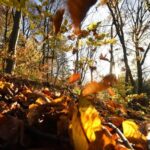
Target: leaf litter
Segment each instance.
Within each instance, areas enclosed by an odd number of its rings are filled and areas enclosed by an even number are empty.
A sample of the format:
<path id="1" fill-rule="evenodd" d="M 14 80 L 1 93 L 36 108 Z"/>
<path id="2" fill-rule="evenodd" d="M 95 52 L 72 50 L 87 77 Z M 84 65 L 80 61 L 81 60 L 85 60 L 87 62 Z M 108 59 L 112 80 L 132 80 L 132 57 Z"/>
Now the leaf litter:
<path id="1" fill-rule="evenodd" d="M 0 76 L 0 145 L 0 149 L 11 149 L 44 150 L 60 150 L 58 149 L 68 150 L 72 149 L 79 150 L 126 150 L 131 149 L 140 150 L 144 150 L 148 149 L 147 133 L 148 135 L 149 130 L 145 130 L 149 123 L 149 114 L 142 115 L 139 111 L 127 107 L 111 99 L 102 101 L 95 95 L 105 89 L 111 97 L 115 94 L 110 87 L 117 81 L 112 75 L 105 76 L 99 83 L 94 81 L 81 88 L 80 94 L 76 94 L 73 89 L 73 83 L 80 79 L 79 73 L 71 76 L 69 80 L 70 82 L 63 85 L 63 87 L 50 85 L 46 87 L 44 83 L 35 82 L 11 76 Z"/>

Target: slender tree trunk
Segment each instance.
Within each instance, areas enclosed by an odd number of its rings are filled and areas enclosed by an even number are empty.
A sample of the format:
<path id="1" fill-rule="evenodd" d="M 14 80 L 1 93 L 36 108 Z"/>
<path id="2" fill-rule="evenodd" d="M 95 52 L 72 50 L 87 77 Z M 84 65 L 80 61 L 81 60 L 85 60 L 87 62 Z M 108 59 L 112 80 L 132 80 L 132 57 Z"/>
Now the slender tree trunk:
<path id="1" fill-rule="evenodd" d="M 16 51 L 16 47 L 17 43 L 20 30 L 20 28 L 21 14 L 22 14 L 21 11 L 17 11 L 17 9 L 15 13 L 13 20 L 14 18 L 14 22 L 12 30 L 10 37 L 8 51 L 9 56 L 6 60 L 5 74 L 6 73 L 7 73 L 11 74 L 15 68 L 15 63 L 16 65 L 15 59 Z"/>
<path id="2" fill-rule="evenodd" d="M 78 73 L 79 69 L 79 53 L 78 49 L 77 49 L 76 54 L 75 67 L 74 73 Z M 79 39 L 77 39 L 76 46 L 76 48 L 78 48 Z"/>
<path id="3" fill-rule="evenodd" d="M 9 9 L 10 8 L 6 7 L 5 18 L 5 23 L 4 36 L 4 41 L 6 45 L 7 40 L 8 26 L 8 21 Z"/>
<path id="4" fill-rule="evenodd" d="M 135 89 L 135 83 L 132 75 L 131 70 L 128 63 L 127 52 L 126 46 L 125 43 L 124 35 L 123 26 L 122 17 L 120 13 L 120 11 L 118 7 L 119 6 L 113 6 L 112 2 L 108 3 L 107 2 L 108 9 L 109 9 L 112 16 L 114 25 L 115 25 L 116 31 L 120 41 L 121 45 L 122 45 L 123 53 L 124 62 L 126 70 L 125 83 L 129 82 L 128 81 L 128 77 L 130 80 L 131 84 Z"/>
<path id="5" fill-rule="evenodd" d="M 142 93 L 143 89 L 141 88 L 143 88 L 143 84 L 142 71 L 142 67 L 140 57 L 139 48 L 138 50 L 139 45 L 138 47 L 139 43 L 139 42 L 136 37 L 135 47 L 136 51 L 136 56 L 137 70 L 137 90 L 138 94 Z"/>
<path id="6" fill-rule="evenodd" d="M 22 28 L 23 34 L 25 37 L 25 16 L 23 16 L 22 19 Z"/>
<path id="7" fill-rule="evenodd" d="M 110 69 L 109 73 L 112 74 L 113 74 L 114 62 L 113 48 L 113 44 L 110 44 Z M 112 22 L 111 29 L 111 38 L 113 38 L 113 24 Z"/>

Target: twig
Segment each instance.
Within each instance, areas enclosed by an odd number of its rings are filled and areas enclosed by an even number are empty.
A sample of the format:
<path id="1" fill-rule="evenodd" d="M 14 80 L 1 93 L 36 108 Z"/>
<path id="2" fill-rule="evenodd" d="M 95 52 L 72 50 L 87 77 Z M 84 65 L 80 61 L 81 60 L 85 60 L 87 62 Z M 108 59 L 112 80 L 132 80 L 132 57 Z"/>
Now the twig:
<path id="1" fill-rule="evenodd" d="M 115 130 L 118 134 L 122 140 L 125 145 L 132 150 L 134 150 L 134 149 L 128 140 L 120 130 L 121 129 L 118 129 L 115 125 L 110 122 L 105 124 L 108 125 L 112 128 L 115 129 Z"/>

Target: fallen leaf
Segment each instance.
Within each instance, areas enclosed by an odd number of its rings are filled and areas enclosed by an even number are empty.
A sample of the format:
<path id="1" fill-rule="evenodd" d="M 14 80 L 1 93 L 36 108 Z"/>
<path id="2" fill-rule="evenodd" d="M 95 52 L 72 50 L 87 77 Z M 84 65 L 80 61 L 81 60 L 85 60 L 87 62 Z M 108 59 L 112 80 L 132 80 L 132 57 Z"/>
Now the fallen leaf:
<path id="1" fill-rule="evenodd" d="M 124 121 L 124 118 L 123 117 L 115 116 L 110 116 L 112 117 L 108 117 L 109 122 L 113 123 L 115 126 L 120 127 L 121 126 L 123 121 Z"/>
<path id="2" fill-rule="evenodd" d="M 43 98 L 39 97 L 36 101 L 36 104 L 42 105 L 47 103 Z"/>
<path id="3" fill-rule="evenodd" d="M 90 143 L 89 150 L 114 150 L 115 148 L 116 142 L 112 137 L 112 136 L 109 131 L 105 128 L 103 126 L 102 130 L 101 130 L 96 133 L 96 140 L 94 142 Z"/>
<path id="4" fill-rule="evenodd" d="M 131 150 L 127 148 L 123 145 L 119 144 L 118 144 L 115 146 L 115 150 Z"/>
<path id="5" fill-rule="evenodd" d="M 116 95 L 115 94 L 115 93 L 112 88 L 109 88 L 107 89 L 109 94 L 112 96 Z"/>
<path id="6" fill-rule="evenodd" d="M 93 107 L 95 106 L 90 105 L 87 107 L 81 106 L 81 104 L 79 110 L 80 112 L 82 125 L 87 137 L 90 142 L 92 142 L 96 140 L 96 136 L 95 132 L 100 131 L 101 129 L 101 122 L 98 111 Z"/>
<path id="7" fill-rule="evenodd" d="M 130 120 L 125 120 L 122 124 L 123 128 L 123 132 L 126 137 L 129 138 L 141 139 L 146 140 L 146 137 L 139 131 L 139 127 L 138 126 L 134 121 Z"/>
<path id="8" fill-rule="evenodd" d="M 66 96 L 62 96 L 60 97 L 55 99 L 51 102 L 58 103 L 59 103 L 63 101 L 65 97 Z"/>
<path id="9" fill-rule="evenodd" d="M 146 137 L 140 132 L 139 127 L 134 121 L 130 120 L 125 120 L 125 122 L 124 120 L 122 124 L 123 130 L 123 134 L 124 132 L 125 137 L 127 137 L 129 141 L 133 143 L 137 149 L 145 150 L 146 148 Z"/>
<path id="10" fill-rule="evenodd" d="M 73 114 L 72 120 L 70 125 L 71 135 L 73 142 L 73 143 L 75 150 L 88 150 L 89 144 L 85 134 L 83 130 L 83 127 L 81 125 L 81 121 L 79 116 L 78 113 L 77 109 L 76 109 Z"/>

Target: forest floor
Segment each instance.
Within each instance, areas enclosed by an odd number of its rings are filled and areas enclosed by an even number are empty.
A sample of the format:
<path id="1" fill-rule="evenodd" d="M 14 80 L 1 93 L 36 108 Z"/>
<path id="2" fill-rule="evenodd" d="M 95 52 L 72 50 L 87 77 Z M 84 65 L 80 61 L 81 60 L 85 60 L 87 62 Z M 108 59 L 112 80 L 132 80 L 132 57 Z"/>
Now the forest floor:
<path id="1" fill-rule="evenodd" d="M 101 130 L 101 134 L 103 138 L 98 142 L 93 144 L 88 136 L 88 132 L 79 130 L 84 130 L 84 122 L 81 121 L 83 112 L 78 105 L 80 99 L 85 99 L 72 92 L 72 88 L 64 85 L 62 87 L 58 86 L 46 85 L 46 83 L 40 83 L 15 77 L 0 75 L 0 149 L 21 150 L 23 149 L 28 150 L 60 150 L 84 149 L 79 146 L 81 141 L 87 145 L 90 150 L 98 149 L 111 150 L 115 149 L 118 150 L 135 149 L 140 150 L 146 150 L 148 146 L 148 142 L 146 139 L 147 132 L 146 127 L 150 125 L 150 109 L 149 100 L 132 101 L 129 105 L 120 104 L 110 99 L 103 101 L 99 99 L 96 95 L 86 97 L 86 100 L 90 101 L 91 111 L 86 117 L 85 124 L 88 122 L 89 129 L 92 126 L 97 114 L 95 111 L 99 114 L 103 130 L 103 135 Z M 122 122 L 131 119 L 137 124 L 130 122 L 135 127 L 127 132 L 132 132 L 129 136 L 128 140 L 126 143 L 125 133 L 123 134 Z M 90 123 L 90 113 L 95 113 Z M 77 137 L 81 140 L 77 142 L 75 141 Z M 100 131 L 100 129 L 96 130 L 94 128 L 90 130 Z M 80 115 L 75 115 L 75 112 L 80 113 Z M 83 138 L 79 136 L 85 136 Z M 97 134 L 96 136 L 98 140 Z"/>

